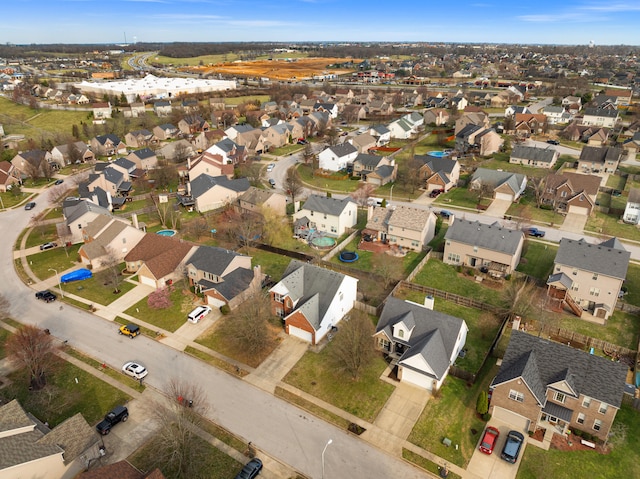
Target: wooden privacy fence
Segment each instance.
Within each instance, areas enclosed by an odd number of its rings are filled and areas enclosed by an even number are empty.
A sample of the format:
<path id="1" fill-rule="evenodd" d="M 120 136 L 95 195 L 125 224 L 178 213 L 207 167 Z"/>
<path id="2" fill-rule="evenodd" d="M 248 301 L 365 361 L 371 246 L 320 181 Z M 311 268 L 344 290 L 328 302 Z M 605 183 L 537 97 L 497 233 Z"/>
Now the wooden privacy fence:
<path id="1" fill-rule="evenodd" d="M 581 334 L 563 328 L 547 325 L 540 325 L 536 320 L 528 320 L 527 323 L 532 323 L 534 328 L 551 337 L 561 339 L 571 343 L 574 348 L 579 346 L 583 349 L 588 350 L 592 347 L 603 351 L 608 355 L 616 354 L 621 357 L 635 358 L 637 351 L 632 350 L 606 341 Z"/>

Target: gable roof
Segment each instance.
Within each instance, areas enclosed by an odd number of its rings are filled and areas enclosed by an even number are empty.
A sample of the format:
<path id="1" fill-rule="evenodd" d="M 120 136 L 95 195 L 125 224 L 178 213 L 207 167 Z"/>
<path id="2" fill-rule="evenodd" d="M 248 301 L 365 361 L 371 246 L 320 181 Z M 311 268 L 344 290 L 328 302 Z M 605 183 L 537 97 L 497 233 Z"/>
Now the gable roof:
<path id="1" fill-rule="evenodd" d="M 602 147 L 584 146 L 580 154 L 579 161 L 604 164 L 609 161 L 618 162 L 622 155 L 622 150 L 614 147 Z"/>
<path id="2" fill-rule="evenodd" d="M 154 157 L 156 154 L 154 151 L 149 148 L 143 148 L 132 152 L 131 155 L 133 155 L 141 160 Z"/>
<path id="3" fill-rule="evenodd" d="M 98 205 L 85 199 L 80 200 L 63 201 L 63 213 L 66 219 L 66 224 L 71 224 L 88 212 L 92 212 L 101 215 L 112 216 L 108 209 Z"/>
<path id="4" fill-rule="evenodd" d="M 630 254 L 615 237 L 599 244 L 589 244 L 583 238 L 578 241 L 566 238 L 562 238 L 554 261 L 555 263 L 624 280 L 627 273 L 630 258 Z"/>
<path id="5" fill-rule="evenodd" d="M 503 227 L 497 222 L 490 225 L 484 224 L 477 221 L 471 221 L 463 219 L 455 219 L 453 223 L 449 227 L 445 235 L 446 240 L 454 241 L 465 244 L 477 246 L 481 248 L 512 255 L 516 253 L 524 236 L 522 231 Z"/>
<path id="6" fill-rule="evenodd" d="M 357 149 L 351 143 L 345 142 L 338 145 L 332 146 L 327 148 L 332 152 L 338 157 L 340 158 L 357 152 Z"/>
<path id="7" fill-rule="evenodd" d="M 236 192 L 242 192 L 247 190 L 250 185 L 247 178 L 231 179 L 224 175 L 213 177 L 203 173 L 198 176 L 192 181 L 190 182 L 191 194 L 192 198 L 197 198 L 216 186 L 220 186 Z"/>
<path id="8" fill-rule="evenodd" d="M 354 203 L 350 197 L 346 197 L 342 199 L 311 194 L 308 198 L 301 209 L 334 216 L 339 216 L 345 209 L 349 203 Z"/>
<path id="9" fill-rule="evenodd" d="M 422 231 L 432 215 L 432 211 L 397 205 L 393 207 L 386 208 L 378 207 L 372 207 L 371 215 L 366 224 L 366 229 L 378 231 L 387 231 L 389 226 L 399 228 L 408 229 L 414 231 Z"/>
<path id="10" fill-rule="evenodd" d="M 544 405 L 546 400 L 546 387 L 563 380 L 569 382 L 577 394 L 587 396 L 619 408 L 621 403 L 628 366 L 567 346 L 515 330 L 513 331 L 499 371 L 491 385 L 495 386 L 521 377 L 529 387 L 540 403 Z"/>
<path id="11" fill-rule="evenodd" d="M 556 189 L 567 182 L 574 193 L 583 192 L 591 196 L 596 196 L 602 179 L 601 177 L 594 175 L 589 175 L 571 172 L 567 172 L 563 173 L 557 173 L 548 175 L 545 180 L 547 189 Z"/>
<path id="12" fill-rule="evenodd" d="M 449 158 L 441 157 L 443 158 L 436 157 L 429 155 L 415 155 L 414 158 L 416 160 L 427 166 L 432 172 L 443 172 L 447 174 L 450 174 L 458 163 L 457 161 Z"/>
<path id="13" fill-rule="evenodd" d="M 511 155 L 512 158 L 525 159 L 537 162 L 552 163 L 558 154 L 554 148 L 549 147 L 545 148 L 541 148 L 533 146 L 517 145 L 513 149 Z"/>
<path id="14" fill-rule="evenodd" d="M 483 184 L 495 189 L 507 183 L 514 193 L 520 193 L 524 180 L 525 182 L 526 175 L 504 171 L 500 171 L 483 168 L 478 168 L 474 173 L 470 181 L 472 182 L 479 181 Z"/>
<path id="15" fill-rule="evenodd" d="M 237 257 L 244 256 L 233 251 L 217 247 L 207 246 L 199 246 L 189 259 L 187 263 L 193 265 L 196 269 L 210 273 L 217 276 L 222 276 L 224 272 L 232 261 Z"/>
<path id="16" fill-rule="evenodd" d="M 250 186 L 238 199 L 242 201 L 254 205 L 262 205 L 267 201 L 273 196 L 277 194 L 275 192 Z"/>
<path id="17" fill-rule="evenodd" d="M 92 445 L 98 441 L 94 430 L 87 422 L 81 413 L 78 413 L 73 416 L 65 420 L 40 439 L 38 441 L 39 444 L 47 444 L 53 446 L 58 446 L 64 450 L 64 457 L 65 463 L 70 463 L 83 452 Z"/>
<path id="18" fill-rule="evenodd" d="M 190 243 L 152 233 L 147 233 L 140 241 L 124 258 L 126 262 L 133 262 L 140 261 L 144 263 L 157 279 L 161 278 L 174 271 L 187 255 L 194 245 Z"/>

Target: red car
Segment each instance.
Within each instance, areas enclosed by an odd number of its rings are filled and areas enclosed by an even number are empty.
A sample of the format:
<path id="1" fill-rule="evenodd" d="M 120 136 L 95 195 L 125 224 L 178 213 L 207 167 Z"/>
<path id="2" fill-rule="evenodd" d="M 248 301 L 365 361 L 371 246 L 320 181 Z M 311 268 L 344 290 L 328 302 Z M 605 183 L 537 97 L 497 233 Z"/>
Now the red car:
<path id="1" fill-rule="evenodd" d="M 486 454 L 492 454 L 494 448 L 497 442 L 499 435 L 499 430 L 494 427 L 488 426 L 485 431 L 481 442 L 479 448 L 480 451 Z"/>

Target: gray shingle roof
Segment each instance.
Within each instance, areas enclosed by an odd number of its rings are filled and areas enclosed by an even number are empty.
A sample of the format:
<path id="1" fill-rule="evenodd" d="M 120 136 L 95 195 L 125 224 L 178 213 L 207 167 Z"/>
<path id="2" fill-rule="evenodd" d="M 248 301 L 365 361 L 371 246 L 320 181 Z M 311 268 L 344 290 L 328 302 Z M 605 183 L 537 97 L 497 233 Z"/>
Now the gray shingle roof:
<path id="1" fill-rule="evenodd" d="M 440 312 L 434 311 L 418 304 L 409 302 L 393 297 L 389 297 L 386 302 L 376 329 L 377 333 L 384 331 L 389 338 L 393 338 L 392 327 L 402 321 L 409 328 L 415 324 L 411 335 L 406 343 L 409 347 L 400 359 L 401 364 L 409 358 L 418 355 L 422 356 L 428 365 L 434 372 L 438 380 L 446 373 L 459 333 L 466 326 L 463 320 Z M 398 342 L 398 337 L 393 339 Z"/>
<path id="2" fill-rule="evenodd" d="M 620 160 L 622 153 L 621 149 L 613 147 L 601 147 L 585 146 L 581 151 L 579 161 L 598 163 L 603 164 L 608 161 L 612 161 L 616 162 Z"/>
<path id="3" fill-rule="evenodd" d="M 336 156 L 340 158 L 348 155 L 357 152 L 357 149 L 351 144 L 347 142 L 346 142 L 330 147 L 330 149 Z"/>
<path id="4" fill-rule="evenodd" d="M 306 210 L 334 216 L 339 216 L 344 210 L 348 204 L 354 202 L 348 197 L 343 199 L 333 198 L 311 194 L 307 199 L 302 209 Z"/>
<path id="5" fill-rule="evenodd" d="M 521 242 L 524 236 L 522 231 L 503 227 L 497 222 L 491 225 L 484 224 L 477 221 L 472 221 L 461 219 L 455 219 L 453 223 L 448 229 L 445 235 L 445 239 L 486 249 L 512 255 L 516 253 Z"/>
<path id="6" fill-rule="evenodd" d="M 221 186 L 230 190 L 238 192 L 246 191 L 250 185 L 248 179 L 244 178 L 229 180 L 225 175 L 213 177 L 206 174 L 201 174 L 192 181 L 190 182 L 191 194 L 192 197 L 197 198 L 215 186 Z"/>
<path id="7" fill-rule="evenodd" d="M 242 255 L 230 250 L 216 247 L 200 246 L 191 256 L 187 264 L 191 264 L 200 271 L 205 271 L 217 276 L 222 276 L 222 275 L 229 265 L 235 258 Z"/>
<path id="8" fill-rule="evenodd" d="M 354 165 L 356 163 L 367 166 L 373 169 L 382 161 L 383 157 L 378 155 L 374 155 L 361 153 L 360 152 L 354 161 Z"/>
<path id="9" fill-rule="evenodd" d="M 607 276 L 620 279 L 625 279 L 630 259 L 630 252 L 626 251 L 620 242 L 614 238 L 597 245 L 588 243 L 583 239 L 577 241 L 572 239 L 562 238 L 555 259 L 555 263 L 579 269 L 585 271 L 593 272 Z"/>
<path id="10" fill-rule="evenodd" d="M 488 186 L 494 189 L 507 183 L 514 193 L 521 193 L 523 190 L 523 183 L 525 187 L 526 176 L 522 174 L 483 168 L 478 168 L 474 173 L 470 181 L 472 182 L 479 181 Z"/>
<path id="11" fill-rule="evenodd" d="M 620 407 L 628 366 L 558 343 L 536 337 L 520 331 L 512 331 L 510 341 L 504 356 L 502 365 L 492 385 L 497 385 L 521 377 L 526 382 L 541 404 L 545 404 L 546 386 L 566 379 L 573 387 L 576 393 L 590 397 L 616 407 Z"/>
<path id="12" fill-rule="evenodd" d="M 551 163 L 554 159 L 556 155 L 556 150 L 550 147 L 548 148 L 541 148 L 522 145 L 518 145 L 513 148 L 511 155 L 511 158 L 524 159 L 539 162 Z"/>
<path id="13" fill-rule="evenodd" d="M 149 148 L 142 148 L 131 153 L 140 159 L 144 159 L 149 158 L 155 156 L 155 152 Z"/>

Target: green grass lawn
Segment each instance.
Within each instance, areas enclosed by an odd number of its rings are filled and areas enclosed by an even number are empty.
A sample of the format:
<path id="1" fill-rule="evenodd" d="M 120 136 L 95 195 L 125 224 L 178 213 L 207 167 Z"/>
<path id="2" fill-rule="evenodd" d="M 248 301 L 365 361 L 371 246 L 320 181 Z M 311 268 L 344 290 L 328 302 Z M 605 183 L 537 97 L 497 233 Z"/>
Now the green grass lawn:
<path id="1" fill-rule="evenodd" d="M 626 313 L 616 310 L 613 314 L 607 321 L 606 325 L 601 325 L 589 322 L 569 314 L 558 315 L 552 324 L 558 327 L 603 340 L 633 350 L 637 349 L 638 334 L 640 333 L 640 318 L 636 315 Z"/>
<path id="2" fill-rule="evenodd" d="M 63 247 L 54 248 L 49 250 L 43 251 L 27 256 L 27 260 L 32 271 L 39 279 L 43 280 L 54 276 L 56 273 L 50 270 L 56 270 L 60 274 L 70 268 L 81 268 L 85 266 L 77 262 L 78 256 L 78 252 L 80 245 L 74 245 L 67 248 L 68 256 Z"/>
<path id="3" fill-rule="evenodd" d="M 154 309 L 149 307 L 147 303 L 147 298 L 143 299 L 124 312 L 132 316 L 171 332 L 175 331 L 186 322 L 188 313 L 196 306 L 192 294 L 184 294 L 182 282 L 174 284 L 173 290 L 170 295 L 171 300 L 173 304 L 169 308 L 163 309 Z"/>
<path id="4" fill-rule="evenodd" d="M 585 227 L 585 231 L 589 231 L 610 236 L 615 236 L 619 238 L 625 238 L 636 241 L 640 241 L 640 229 L 633 225 L 626 224 L 621 222 L 620 218 L 605 214 L 606 213 L 596 212 L 595 216 L 591 216 L 587 221 Z"/>
<path id="5" fill-rule="evenodd" d="M 97 276 L 78 282 L 74 282 L 62 284 L 62 288 L 64 292 L 76 295 L 86 299 L 93 303 L 106 306 L 122 296 L 135 287 L 135 285 L 126 281 L 122 281 L 119 285 L 119 293 L 115 294 L 113 285 L 105 281 L 105 276 L 98 274 Z M 124 263 L 122 267 L 124 270 Z"/>
<path id="6" fill-rule="evenodd" d="M 23 134 L 29 138 L 54 137 L 55 134 L 65 134 L 70 135 L 74 124 L 80 125 L 80 121 L 86 121 L 90 112 L 63 110 L 33 109 L 27 106 L 17 104 L 5 98 L 0 97 L 0 121 L 3 123 L 6 134 Z"/>
<path id="7" fill-rule="evenodd" d="M 430 259 L 416 276 L 413 282 L 463 296 L 494 305 L 499 305 L 500 301 L 500 291 L 489 288 L 481 284 L 476 282 L 472 276 L 467 276 L 457 272 L 457 268 L 452 265 L 448 265 L 439 260 L 434 259 Z"/>
<path id="8" fill-rule="evenodd" d="M 11 333 L 7 330 L 3 328 L 0 327 L 0 359 L 4 358 L 6 354 L 5 349 L 5 342 Z"/>
<path id="9" fill-rule="evenodd" d="M 557 246 L 549 245 L 535 241 L 527 240 L 526 254 L 522 258 L 520 263 L 516 269 L 521 272 L 537 279 L 546 280 L 552 271 L 556 253 L 557 253 Z"/>
<path id="10" fill-rule="evenodd" d="M 373 422 L 380 411 L 394 390 L 394 386 L 378 379 L 387 366 L 382 356 L 377 356 L 370 366 L 363 372 L 358 380 L 353 380 L 349 374 L 337 370 L 332 365 L 332 347 L 333 343 L 329 343 L 320 353 L 308 351 L 284 379 L 285 382 L 369 422 Z"/>
<path id="11" fill-rule="evenodd" d="M 41 391 L 30 391 L 28 377 L 21 371 L 9 374 L 11 381 L 6 387 L 0 389 L 0 396 L 6 401 L 16 398 L 25 410 L 33 414 L 42 421 L 47 421 L 53 427 L 80 411 L 89 424 L 95 424 L 111 409 L 116 405 L 125 403 L 131 399 L 128 395 L 73 365 L 57 358 L 52 366 L 52 372 L 48 377 L 48 385 Z"/>
<path id="12" fill-rule="evenodd" d="M 31 193 L 25 193 L 15 194 L 10 191 L 8 192 L 0 192 L 1 203 L 0 207 L 4 206 L 4 208 L 11 208 L 26 201 L 31 195 Z"/>
<path id="13" fill-rule="evenodd" d="M 307 165 L 298 165 L 298 171 L 303 182 L 313 187 L 320 189 L 327 189 L 340 192 L 349 193 L 355 191 L 358 187 L 360 183 L 359 181 L 350 180 L 349 178 L 343 180 L 339 179 L 335 179 L 313 176 L 312 173 L 311 167 Z"/>
<path id="14" fill-rule="evenodd" d="M 252 95 L 250 96 L 244 96 L 225 98 L 225 105 L 238 105 L 249 102 L 254 102 L 258 101 L 258 102 L 262 103 L 266 102 L 270 100 L 270 95 Z"/>
<path id="15" fill-rule="evenodd" d="M 440 195 L 433 203 L 446 209 L 447 206 L 457 206 L 467 208 L 475 209 L 478 201 L 478 194 L 469 190 L 463 186 L 459 188 L 453 188 L 448 192 Z"/>
<path id="16" fill-rule="evenodd" d="M 232 62 L 238 59 L 238 55 L 230 52 L 226 54 L 208 55 L 199 56 L 195 57 L 175 58 L 163 56 L 153 56 L 148 59 L 148 63 L 156 63 L 164 65 L 185 66 L 196 66 L 201 64 L 204 65 L 214 64 L 226 62 Z"/>
<path id="17" fill-rule="evenodd" d="M 615 418 L 614 426 L 619 425 L 626 427 L 626 440 L 614 443 L 610 454 L 601 454 L 591 451 L 561 451 L 554 449 L 547 451 L 531 446 L 526 447 L 516 479 L 536 479 L 544 477 L 558 479 L 572 479 L 576 477 L 606 479 L 610 479 L 640 477 L 640 437 L 637 433 L 640 429 L 640 413 L 628 406 L 622 406 Z"/>
<path id="18" fill-rule="evenodd" d="M 626 278 L 624 284 L 627 288 L 628 294 L 624 298 L 625 301 L 636 306 L 640 306 L 640 265 L 634 264 L 629 264 Z"/>
<path id="19" fill-rule="evenodd" d="M 304 146 L 296 144 L 288 144 L 290 145 L 285 145 L 279 148 L 275 148 L 269 151 L 269 155 L 282 156 L 287 156 L 304 149 Z"/>
<path id="20" fill-rule="evenodd" d="M 273 280 L 277 282 L 281 279 L 286 268 L 292 259 L 285 256 L 260 250 L 254 248 L 250 248 L 247 254 L 252 257 L 252 266 L 261 265 L 263 273 L 270 275 Z"/>
<path id="21" fill-rule="evenodd" d="M 29 235 L 26 241 L 25 246 L 27 248 L 29 248 L 40 245 L 46 242 L 54 241 L 59 243 L 59 240 L 55 224 L 47 224 L 35 226 Z M 18 243 L 18 248 L 20 245 Z"/>

